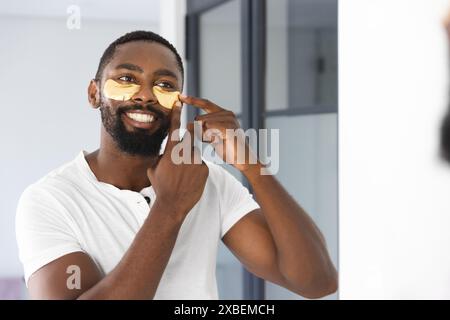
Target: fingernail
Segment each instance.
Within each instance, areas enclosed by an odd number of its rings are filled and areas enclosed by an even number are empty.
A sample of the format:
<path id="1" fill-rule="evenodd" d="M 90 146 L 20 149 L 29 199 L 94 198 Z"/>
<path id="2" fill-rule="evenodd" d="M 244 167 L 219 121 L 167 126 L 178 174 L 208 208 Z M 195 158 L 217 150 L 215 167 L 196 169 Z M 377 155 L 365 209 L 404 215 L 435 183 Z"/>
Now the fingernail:
<path id="1" fill-rule="evenodd" d="M 180 107 L 182 107 L 182 103 L 180 101 L 176 101 L 175 104 L 175 106 Z"/>
<path id="2" fill-rule="evenodd" d="M 187 98 L 187 96 L 183 94 L 181 94 L 179 95 L 181 99 L 183 99 Z"/>

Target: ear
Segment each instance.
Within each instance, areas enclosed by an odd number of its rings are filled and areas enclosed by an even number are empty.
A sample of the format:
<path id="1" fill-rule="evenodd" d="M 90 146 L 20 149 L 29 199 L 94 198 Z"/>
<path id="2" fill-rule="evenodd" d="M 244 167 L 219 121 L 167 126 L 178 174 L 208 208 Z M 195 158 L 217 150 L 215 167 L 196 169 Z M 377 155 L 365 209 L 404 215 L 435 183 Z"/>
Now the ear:
<path id="1" fill-rule="evenodd" d="M 91 106 L 96 109 L 97 108 L 100 106 L 100 90 L 99 86 L 100 82 L 99 80 L 92 79 L 88 87 L 88 99 Z"/>

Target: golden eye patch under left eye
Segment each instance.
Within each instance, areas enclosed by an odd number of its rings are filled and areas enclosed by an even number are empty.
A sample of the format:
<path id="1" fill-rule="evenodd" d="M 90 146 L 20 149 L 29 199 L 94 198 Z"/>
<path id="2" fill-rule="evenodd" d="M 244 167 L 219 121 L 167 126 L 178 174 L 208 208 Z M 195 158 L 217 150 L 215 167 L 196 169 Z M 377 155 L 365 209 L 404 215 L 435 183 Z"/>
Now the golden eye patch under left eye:
<path id="1" fill-rule="evenodd" d="M 180 92 L 178 91 L 167 91 L 162 88 L 159 86 L 153 86 L 153 92 L 157 99 L 160 105 L 168 109 L 172 109 L 174 105 L 178 100 L 179 102 L 179 96 Z"/>
<path id="2" fill-rule="evenodd" d="M 114 100 L 123 101 L 130 100 L 140 89 L 140 85 L 134 84 L 135 83 L 123 84 L 119 83 L 109 78 L 105 83 L 103 90 L 104 95 L 108 98 Z"/>

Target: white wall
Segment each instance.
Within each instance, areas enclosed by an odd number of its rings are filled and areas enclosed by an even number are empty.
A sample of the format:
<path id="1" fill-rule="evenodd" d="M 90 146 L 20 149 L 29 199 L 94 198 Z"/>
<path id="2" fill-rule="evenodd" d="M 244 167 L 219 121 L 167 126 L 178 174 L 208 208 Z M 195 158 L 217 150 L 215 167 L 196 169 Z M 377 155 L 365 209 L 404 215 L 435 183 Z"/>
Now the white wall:
<path id="1" fill-rule="evenodd" d="M 340 0 L 339 5 L 339 45 L 340 93 L 339 127 L 340 233 L 340 297 L 344 299 L 377 298 L 450 298 L 450 166 L 443 165 L 438 158 L 438 128 L 447 103 L 447 76 L 446 43 L 441 21 L 450 5 L 448 0 Z"/>
<path id="2" fill-rule="evenodd" d="M 126 32 L 138 29 L 158 31 L 158 24 L 139 22 L 82 20 L 81 30 L 67 30 L 65 18 L 48 18 L 9 16 L 0 16 L 0 69 L 2 73 L 0 80 L 0 89 L 2 117 L 0 128 L 1 161 L 0 244 L 0 277 L 22 276 L 22 267 L 18 259 L 14 228 L 14 218 L 18 198 L 25 187 L 61 164 L 74 158 L 81 149 L 92 151 L 99 147 L 100 117 L 98 112 L 89 107 L 87 99 L 87 85 L 94 75 L 101 55 L 108 44 Z"/>

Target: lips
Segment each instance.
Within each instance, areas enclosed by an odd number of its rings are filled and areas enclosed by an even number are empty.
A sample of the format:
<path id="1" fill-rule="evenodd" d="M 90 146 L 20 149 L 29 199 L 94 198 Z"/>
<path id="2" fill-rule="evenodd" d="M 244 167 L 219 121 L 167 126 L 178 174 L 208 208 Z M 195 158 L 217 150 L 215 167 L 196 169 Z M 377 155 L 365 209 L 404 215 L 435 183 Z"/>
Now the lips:
<path id="1" fill-rule="evenodd" d="M 158 120 L 158 118 L 154 113 L 146 111 L 138 110 L 133 110 L 125 112 L 122 116 L 123 118 L 129 125 L 139 128 L 146 129 L 150 129 L 155 126 L 155 125 Z"/>
<path id="2" fill-rule="evenodd" d="M 126 115 L 132 119 L 139 122 L 149 123 L 154 121 L 155 116 L 151 114 L 141 113 L 127 112 Z"/>

